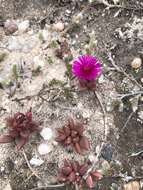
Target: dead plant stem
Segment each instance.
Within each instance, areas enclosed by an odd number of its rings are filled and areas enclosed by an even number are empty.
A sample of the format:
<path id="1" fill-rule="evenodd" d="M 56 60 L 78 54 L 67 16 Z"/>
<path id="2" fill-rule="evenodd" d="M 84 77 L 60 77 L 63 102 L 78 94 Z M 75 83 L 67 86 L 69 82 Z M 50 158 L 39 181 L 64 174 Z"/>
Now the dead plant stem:
<path id="1" fill-rule="evenodd" d="M 134 83 L 141 89 L 143 89 L 143 88 L 137 81 L 134 77 L 129 75 L 122 69 L 117 65 L 116 64 L 111 54 L 111 52 L 108 52 L 107 54 L 108 58 L 110 61 L 112 65 L 117 71 L 121 73 L 126 77 L 132 81 Z"/>
<path id="2" fill-rule="evenodd" d="M 32 173 L 32 175 L 33 175 L 39 179 L 41 180 L 41 179 L 36 173 L 31 166 L 29 162 L 26 154 L 24 148 L 22 148 L 22 152 L 28 167 Z"/>

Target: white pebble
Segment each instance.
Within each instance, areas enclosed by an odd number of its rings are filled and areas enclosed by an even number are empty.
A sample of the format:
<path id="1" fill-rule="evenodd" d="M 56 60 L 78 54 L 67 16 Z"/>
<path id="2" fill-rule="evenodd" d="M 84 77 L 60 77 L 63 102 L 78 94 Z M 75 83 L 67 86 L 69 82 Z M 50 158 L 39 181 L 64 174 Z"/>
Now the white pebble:
<path id="1" fill-rule="evenodd" d="M 4 189 L 2 190 L 12 190 L 12 189 L 9 183 L 4 187 Z"/>
<path id="2" fill-rule="evenodd" d="M 40 155 L 44 155 L 50 153 L 53 149 L 53 147 L 52 146 L 45 143 L 43 143 L 39 145 L 38 150 L 38 151 Z"/>
<path id="3" fill-rule="evenodd" d="M 18 25 L 18 29 L 20 33 L 23 33 L 27 31 L 29 27 L 30 23 L 29 24 L 29 20 L 26 20 L 22 22 Z"/>
<path id="4" fill-rule="evenodd" d="M 41 132 L 40 133 L 40 134 L 43 138 L 44 140 L 48 140 L 52 139 L 53 135 L 53 131 L 49 128 L 43 128 Z"/>
<path id="5" fill-rule="evenodd" d="M 59 22 L 55 24 L 53 24 L 53 29 L 57 31 L 63 31 L 64 29 L 64 23 L 60 22 Z"/>
<path id="6" fill-rule="evenodd" d="M 44 62 L 40 56 L 36 56 L 33 58 L 34 66 L 33 64 L 33 69 L 36 70 L 38 68 L 36 67 L 41 67 L 41 69 L 44 65 Z"/>
<path id="7" fill-rule="evenodd" d="M 30 161 L 30 164 L 35 166 L 39 166 L 43 164 L 45 162 L 43 160 L 36 158 L 33 157 Z"/>
<path id="8" fill-rule="evenodd" d="M 72 22 L 73 20 L 73 23 L 79 24 L 83 18 L 83 13 L 82 12 L 80 13 L 75 16 L 74 15 Z"/>
<path id="9" fill-rule="evenodd" d="M 6 169 L 3 167 L 1 167 L 0 170 L 2 172 Z"/>
<path id="10" fill-rule="evenodd" d="M 96 157 L 92 154 L 90 154 L 88 158 L 91 163 L 95 161 Z"/>
<path id="11" fill-rule="evenodd" d="M 141 112 L 138 112 L 138 116 L 142 121 L 143 119 L 143 111 L 139 111 Z"/>
<path id="12" fill-rule="evenodd" d="M 57 147 L 58 143 L 57 141 L 53 141 L 52 143 L 55 147 L 56 145 Z"/>
<path id="13" fill-rule="evenodd" d="M 141 58 L 137 57 L 136 58 L 135 57 L 131 63 L 131 65 L 133 69 L 137 69 L 141 67 L 142 63 L 142 62 Z"/>

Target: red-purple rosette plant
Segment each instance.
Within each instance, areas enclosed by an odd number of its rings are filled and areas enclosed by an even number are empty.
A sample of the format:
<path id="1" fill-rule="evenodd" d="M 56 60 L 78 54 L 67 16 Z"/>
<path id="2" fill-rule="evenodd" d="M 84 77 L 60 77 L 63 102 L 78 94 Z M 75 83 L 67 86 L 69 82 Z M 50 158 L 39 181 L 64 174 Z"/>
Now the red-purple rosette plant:
<path id="1" fill-rule="evenodd" d="M 77 153 L 81 154 L 85 151 L 88 151 L 90 147 L 90 144 L 87 137 L 83 135 L 84 130 L 85 130 L 83 125 L 81 123 L 77 122 L 76 123 L 73 119 L 69 119 L 67 125 L 60 128 L 57 128 L 57 134 L 56 141 L 65 146 L 71 146 Z"/>
<path id="2" fill-rule="evenodd" d="M 10 117 L 6 119 L 8 130 L 7 134 L 1 135 L 0 138 L 0 143 L 6 143 L 15 142 L 16 145 L 18 150 L 22 148 L 29 139 L 31 137 L 32 133 L 39 130 L 39 128 L 38 124 L 34 121 L 33 121 L 32 117 L 32 113 L 31 112 L 23 113 L 18 112 L 12 117 Z"/>
<path id="3" fill-rule="evenodd" d="M 89 169 L 87 164 L 79 164 L 79 162 L 72 160 L 68 160 L 66 159 L 65 158 L 63 167 L 60 168 L 58 174 L 58 179 L 60 182 L 69 183 L 75 184 L 75 183 L 80 186 L 83 186 L 85 183 L 89 188 L 93 188 L 95 185 L 96 181 L 100 180 L 103 177 L 102 174 L 97 171 L 92 171 L 88 173 L 88 169 Z"/>
<path id="4" fill-rule="evenodd" d="M 78 57 L 78 58 L 73 61 L 72 67 L 72 71 L 73 75 L 77 77 L 78 78 L 81 90 L 95 90 L 96 86 L 96 85 L 95 81 L 97 77 L 101 72 L 101 64 L 96 57 L 89 55 L 82 55 Z"/>

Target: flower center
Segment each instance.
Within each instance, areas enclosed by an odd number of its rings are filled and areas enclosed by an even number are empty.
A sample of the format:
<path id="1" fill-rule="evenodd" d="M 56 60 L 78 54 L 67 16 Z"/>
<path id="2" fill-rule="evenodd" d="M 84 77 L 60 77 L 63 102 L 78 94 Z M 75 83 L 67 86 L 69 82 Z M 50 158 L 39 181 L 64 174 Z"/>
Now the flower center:
<path id="1" fill-rule="evenodd" d="M 92 68 L 90 67 L 92 66 L 87 65 L 83 67 L 83 71 L 88 74 L 90 73 Z"/>
<path id="2" fill-rule="evenodd" d="M 84 66 L 83 70 L 84 68 L 84 71 L 89 71 L 90 69 L 90 67 L 88 66 Z"/>

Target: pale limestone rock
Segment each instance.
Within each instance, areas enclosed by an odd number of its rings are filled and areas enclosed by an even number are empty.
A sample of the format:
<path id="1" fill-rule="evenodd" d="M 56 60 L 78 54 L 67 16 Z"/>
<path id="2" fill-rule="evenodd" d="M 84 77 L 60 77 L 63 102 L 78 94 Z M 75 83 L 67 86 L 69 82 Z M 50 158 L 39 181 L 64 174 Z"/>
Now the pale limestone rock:
<path id="1" fill-rule="evenodd" d="M 43 138 L 45 140 L 51 140 L 53 136 L 53 131 L 49 128 L 43 128 L 41 132 L 40 133 L 40 134 Z"/>

